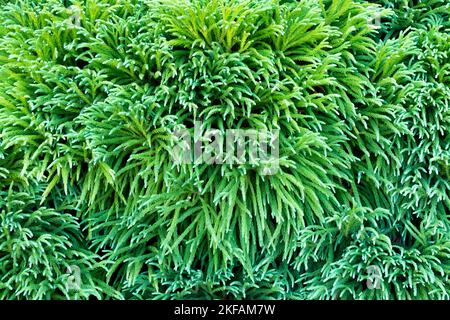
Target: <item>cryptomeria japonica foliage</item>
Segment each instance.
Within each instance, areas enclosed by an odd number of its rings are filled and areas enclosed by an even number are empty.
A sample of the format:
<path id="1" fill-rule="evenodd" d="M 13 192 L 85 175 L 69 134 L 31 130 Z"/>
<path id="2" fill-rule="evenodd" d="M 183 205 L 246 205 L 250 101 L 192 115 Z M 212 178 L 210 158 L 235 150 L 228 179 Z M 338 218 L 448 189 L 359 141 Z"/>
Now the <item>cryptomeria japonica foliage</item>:
<path id="1" fill-rule="evenodd" d="M 83 1 L 21 0 L 2 3 L 0 15 L 0 299 L 183 299 L 450 299 L 450 4 L 445 0 L 411 1 L 305 0 L 87 0 Z M 199 120 L 206 130 L 250 129 L 278 133 L 279 147 L 278 171 L 265 175 L 260 164 L 211 164 L 203 162 L 176 163 L 172 156 L 177 129 L 190 131 Z M 79 270 L 77 286 L 71 286 L 70 271 Z"/>

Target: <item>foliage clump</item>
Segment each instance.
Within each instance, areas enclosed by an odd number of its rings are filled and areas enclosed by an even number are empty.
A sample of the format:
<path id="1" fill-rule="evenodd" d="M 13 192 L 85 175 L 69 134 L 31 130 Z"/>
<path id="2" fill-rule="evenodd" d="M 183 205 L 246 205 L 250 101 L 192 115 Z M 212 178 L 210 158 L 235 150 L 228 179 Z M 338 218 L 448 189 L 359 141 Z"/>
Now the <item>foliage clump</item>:
<path id="1" fill-rule="evenodd" d="M 70 298 L 175 299 L 179 298 L 232 299 L 449 299 L 450 290 L 450 107 L 450 7 L 446 1 L 268 0 L 88 0 L 84 1 L 23 0 L 2 4 L 0 23 L 0 297 L 9 299 Z M 261 164 L 223 164 L 192 163 L 178 164 L 173 159 L 174 131 L 182 129 L 192 132 L 196 121 L 201 121 L 205 129 L 253 129 L 279 133 L 279 169 L 272 175 L 263 174 Z M 67 286 L 70 267 L 82 271 L 79 288 Z M 379 271 L 376 288 L 371 288 L 371 267 Z"/>

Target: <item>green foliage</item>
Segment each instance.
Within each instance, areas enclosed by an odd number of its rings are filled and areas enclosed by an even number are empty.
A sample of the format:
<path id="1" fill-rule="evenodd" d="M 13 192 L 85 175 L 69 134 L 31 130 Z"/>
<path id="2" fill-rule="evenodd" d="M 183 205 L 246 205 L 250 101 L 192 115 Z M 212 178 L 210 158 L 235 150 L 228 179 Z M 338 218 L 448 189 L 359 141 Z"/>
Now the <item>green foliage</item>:
<path id="1" fill-rule="evenodd" d="M 450 9 L 447 1 L 268 0 L 88 0 L 84 1 L 20 0 L 2 5 L 0 39 L 0 297 L 8 299 L 182 299 L 450 299 L 450 166 Z M 279 130 L 280 168 L 274 175 L 263 175 L 264 164 L 176 164 L 171 156 L 175 141 L 172 133 L 179 129 L 191 130 L 197 120 L 207 129 L 232 129 Z M 81 269 L 81 288 L 75 289 L 66 286 L 72 265 Z M 370 267 L 381 269 L 380 289 L 367 288 Z M 373 17 L 381 15 L 381 28 L 372 27 Z"/>

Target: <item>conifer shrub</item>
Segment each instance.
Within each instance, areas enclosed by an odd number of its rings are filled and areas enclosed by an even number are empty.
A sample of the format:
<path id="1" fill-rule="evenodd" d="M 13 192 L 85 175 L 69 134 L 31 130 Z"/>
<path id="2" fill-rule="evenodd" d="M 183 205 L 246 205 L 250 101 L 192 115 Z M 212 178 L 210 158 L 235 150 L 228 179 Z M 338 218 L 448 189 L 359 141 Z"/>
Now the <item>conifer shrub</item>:
<path id="1" fill-rule="evenodd" d="M 0 299 L 450 299 L 450 87 L 450 6 L 446 0 L 410 1 L 306 0 L 295 1 L 269 0 L 17 0 L 2 3 L 0 22 Z M 270 161 L 235 163 L 178 162 L 173 159 L 177 143 L 176 131 L 183 130 L 195 137 L 195 123 L 200 122 L 204 131 L 249 130 L 277 133 L 279 152 L 276 171 L 266 174 Z"/>

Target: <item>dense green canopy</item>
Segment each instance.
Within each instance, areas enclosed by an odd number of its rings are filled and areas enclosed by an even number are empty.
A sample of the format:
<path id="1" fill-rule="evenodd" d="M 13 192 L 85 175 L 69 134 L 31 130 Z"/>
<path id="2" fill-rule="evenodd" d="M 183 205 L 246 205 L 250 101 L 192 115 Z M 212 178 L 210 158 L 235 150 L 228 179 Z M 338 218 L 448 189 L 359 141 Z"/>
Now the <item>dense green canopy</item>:
<path id="1" fill-rule="evenodd" d="M 21 0 L 2 3 L 0 13 L 0 299 L 86 299 L 90 297 L 122 299 L 450 299 L 450 3 L 446 0 L 384 0 L 380 1 L 336 0 L 87 0 L 83 1 Z M 175 144 L 174 129 L 193 130 L 195 121 L 201 121 L 206 129 L 249 129 L 279 132 L 279 169 L 275 174 L 264 175 L 259 164 L 174 163 L 171 153 Z M 79 287 L 68 286 L 73 268 L 80 272 Z M 373 270 L 378 273 L 374 288 Z"/>

